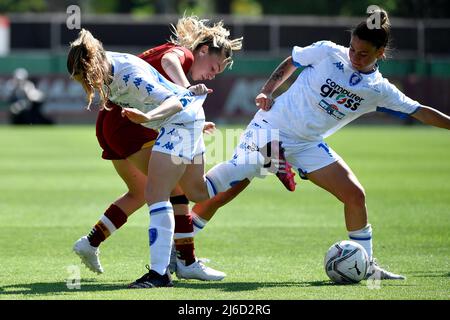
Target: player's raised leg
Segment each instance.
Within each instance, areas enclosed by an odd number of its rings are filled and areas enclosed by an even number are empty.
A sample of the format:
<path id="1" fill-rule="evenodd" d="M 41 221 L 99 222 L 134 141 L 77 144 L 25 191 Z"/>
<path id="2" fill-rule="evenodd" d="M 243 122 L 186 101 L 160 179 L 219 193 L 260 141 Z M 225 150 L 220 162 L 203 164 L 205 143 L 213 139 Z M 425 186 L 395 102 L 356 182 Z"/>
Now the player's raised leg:
<path id="1" fill-rule="evenodd" d="M 250 184 L 250 180 L 247 178 L 242 179 L 244 180 L 231 182 L 232 187 L 226 191 L 218 193 L 216 196 L 200 203 L 195 204 L 191 211 L 192 218 L 194 223 L 194 235 L 205 227 L 205 226 L 217 211 L 221 207 L 225 205 L 235 198 L 239 194 Z M 276 175 L 286 188 L 291 191 L 294 191 L 296 184 L 294 180 L 295 173 L 292 171 L 292 167 L 286 159 L 281 143 L 278 141 L 272 141 L 268 143 L 260 151 L 265 157 L 265 162 L 270 165 L 271 158 L 274 157 L 279 163 L 280 167 L 277 168 Z M 238 176 L 239 179 L 242 176 Z"/>
<path id="2" fill-rule="evenodd" d="M 224 192 L 219 193 L 214 197 L 205 201 L 198 203 L 194 205 L 191 211 L 194 221 L 194 236 L 198 231 L 198 230 L 203 228 L 206 223 L 211 219 L 219 208 L 225 205 L 235 198 L 238 195 L 250 184 L 250 180 L 245 179 L 235 184 L 231 188 Z M 200 218 L 201 220 L 197 219 Z"/>
<path id="3" fill-rule="evenodd" d="M 207 172 L 206 176 L 216 190 L 217 195 L 212 198 L 201 203 L 197 203 L 193 208 L 192 213 L 194 224 L 194 234 L 201 230 L 212 217 L 218 209 L 233 199 L 248 186 L 251 180 L 255 177 L 265 177 L 261 173 L 264 168 L 268 171 L 276 174 L 278 178 L 288 190 L 293 191 L 295 190 L 294 174 L 291 166 L 286 160 L 285 154 L 280 142 L 272 137 L 273 130 L 266 124 L 262 124 L 257 120 L 253 120 L 247 127 L 246 131 L 242 134 L 234 155 L 232 159 L 217 165 Z"/>

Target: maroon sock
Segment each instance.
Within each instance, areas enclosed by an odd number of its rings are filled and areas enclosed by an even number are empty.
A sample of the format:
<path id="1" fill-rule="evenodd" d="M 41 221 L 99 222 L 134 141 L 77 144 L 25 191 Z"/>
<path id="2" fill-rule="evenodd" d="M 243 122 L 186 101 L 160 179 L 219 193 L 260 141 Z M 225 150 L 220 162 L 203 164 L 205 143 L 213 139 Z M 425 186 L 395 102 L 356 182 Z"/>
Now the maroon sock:
<path id="1" fill-rule="evenodd" d="M 105 212 L 101 219 L 97 223 L 92 229 L 90 233 L 87 237 L 92 247 L 97 247 L 108 237 L 116 230 L 110 231 L 106 225 L 102 220 L 105 217 L 113 224 L 117 231 L 120 227 L 127 222 L 127 215 L 116 205 L 112 204 Z"/>
<path id="2" fill-rule="evenodd" d="M 193 230 L 192 216 L 189 214 L 187 215 L 175 215 L 175 234 L 179 234 L 177 236 L 182 238 L 175 239 L 175 245 L 177 252 L 177 257 L 180 259 L 185 261 L 185 265 L 187 266 L 195 262 L 196 260 L 195 256 L 194 239 L 192 236 Z M 186 237 L 183 237 L 183 234 L 186 234 Z"/>

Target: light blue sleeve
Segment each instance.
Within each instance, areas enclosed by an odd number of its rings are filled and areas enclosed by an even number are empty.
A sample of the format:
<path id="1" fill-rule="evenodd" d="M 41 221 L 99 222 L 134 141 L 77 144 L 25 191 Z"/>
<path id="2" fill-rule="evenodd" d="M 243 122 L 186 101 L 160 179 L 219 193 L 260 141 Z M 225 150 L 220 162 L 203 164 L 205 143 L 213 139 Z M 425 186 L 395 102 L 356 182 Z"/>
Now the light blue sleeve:
<path id="1" fill-rule="evenodd" d="M 124 63 L 121 69 L 114 75 L 116 88 L 116 94 L 118 102 L 123 106 L 127 105 L 138 109 L 145 112 L 155 108 L 167 99 L 171 97 L 179 97 L 182 103 L 181 97 L 191 94 L 189 90 L 173 83 L 165 78 L 153 67 L 146 63 L 139 63 L 142 61 L 133 61 L 134 57 Z"/>
<path id="2" fill-rule="evenodd" d="M 135 72 L 130 75 L 130 79 L 128 81 L 128 89 L 133 96 L 137 100 L 141 103 L 149 105 L 159 105 L 168 98 L 175 95 L 174 91 L 167 87 L 163 85 L 156 79 L 154 75 L 147 73 L 139 72 Z"/>
<path id="3" fill-rule="evenodd" d="M 337 45 L 330 41 L 320 41 L 314 43 L 311 45 L 306 47 L 302 47 L 294 46 L 292 52 L 292 56 L 293 62 L 295 66 L 299 67 L 303 66 L 304 67 L 313 65 L 318 63 L 328 56 L 330 52 L 336 49 Z"/>

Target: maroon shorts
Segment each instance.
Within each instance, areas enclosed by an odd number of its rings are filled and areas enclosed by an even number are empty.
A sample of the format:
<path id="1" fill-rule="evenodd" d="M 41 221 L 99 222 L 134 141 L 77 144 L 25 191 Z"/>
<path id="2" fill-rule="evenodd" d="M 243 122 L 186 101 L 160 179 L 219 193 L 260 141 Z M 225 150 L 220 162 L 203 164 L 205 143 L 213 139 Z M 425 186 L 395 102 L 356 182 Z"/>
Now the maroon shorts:
<path id="1" fill-rule="evenodd" d="M 152 146 L 158 135 L 157 131 L 153 130 L 132 122 L 127 118 L 121 116 L 121 108 L 108 100 L 107 107 L 112 110 L 102 110 L 98 113 L 96 125 L 96 135 L 101 148 L 103 149 L 102 158 L 109 160 L 120 160 L 125 159 L 143 148 Z"/>

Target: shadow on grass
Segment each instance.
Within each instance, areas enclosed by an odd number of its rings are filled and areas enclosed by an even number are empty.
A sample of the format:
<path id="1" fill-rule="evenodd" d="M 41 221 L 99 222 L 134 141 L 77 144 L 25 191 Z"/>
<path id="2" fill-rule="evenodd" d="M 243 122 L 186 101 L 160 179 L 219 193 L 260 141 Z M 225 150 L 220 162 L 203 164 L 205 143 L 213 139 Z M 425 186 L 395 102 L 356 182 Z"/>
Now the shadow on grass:
<path id="1" fill-rule="evenodd" d="M 29 295 L 50 294 L 54 295 L 65 294 L 71 292 L 75 293 L 88 292 L 99 292 L 106 291 L 125 290 L 130 282 L 129 280 L 122 280 L 112 283 L 103 283 L 93 279 L 85 279 L 80 282 L 81 289 L 69 289 L 65 282 L 44 282 L 20 284 L 8 285 L 0 287 L 0 295 L 18 295 L 16 294 Z M 311 287 L 340 287 L 341 285 L 334 284 L 330 281 L 297 281 L 275 282 L 209 282 L 199 281 L 173 280 L 175 288 L 206 290 L 210 289 L 220 290 L 226 292 L 238 292 L 253 291 L 265 288 L 300 287 L 304 288 Z M 389 286 L 405 286 L 404 282 L 393 282 L 389 281 Z M 359 286 L 365 284 L 362 282 L 359 284 L 350 284 L 345 286 Z"/>
<path id="2" fill-rule="evenodd" d="M 131 282 L 125 280 L 113 283 L 103 283 L 93 279 L 85 279 L 81 281 L 80 289 L 69 289 L 65 282 L 43 282 L 31 283 L 8 285 L 0 287 L 0 295 L 15 295 L 19 294 L 26 295 L 49 294 L 57 295 L 72 292 L 76 293 L 83 292 L 108 291 L 121 290 L 127 289 L 127 285 Z M 174 288 L 197 289 L 202 290 L 213 289 L 231 292 L 253 291 L 261 288 L 301 287 L 334 286 L 334 284 L 329 281 L 293 282 L 213 282 L 174 280 Z"/>
<path id="3" fill-rule="evenodd" d="M 175 281 L 174 282 L 175 287 L 191 289 L 217 289 L 228 292 L 251 291 L 264 288 L 270 288 L 293 287 L 301 288 L 316 287 L 332 287 L 336 288 L 341 287 L 366 286 L 366 280 L 361 281 L 360 283 L 343 285 L 334 283 L 329 280 L 323 281 L 298 281 L 276 282 L 213 282 L 191 281 Z M 387 281 L 383 284 L 395 287 L 410 287 L 411 285 L 401 281 Z"/>
<path id="4" fill-rule="evenodd" d="M 450 273 L 445 271 L 412 271 L 414 272 L 409 272 L 408 274 L 414 277 L 433 278 L 443 278 L 450 277 Z"/>
<path id="5" fill-rule="evenodd" d="M 270 288 L 293 287 L 310 287 L 331 286 L 336 285 L 329 281 L 315 281 L 297 282 L 293 281 L 281 282 L 214 282 L 192 281 L 178 281 L 174 280 L 174 286 L 178 288 L 195 289 L 217 289 L 228 292 L 233 292 L 252 291 L 263 288 Z"/>
<path id="6" fill-rule="evenodd" d="M 52 294 L 56 295 L 71 292 L 85 292 L 102 291 L 121 290 L 125 289 L 127 285 L 131 281 L 124 281 L 121 283 L 101 283 L 94 279 L 83 279 L 80 284 L 81 288 L 79 289 L 69 289 L 66 282 L 43 282 L 31 283 L 8 285 L 0 287 L 0 295 L 10 295 L 21 294 L 25 295 L 48 294 Z"/>

